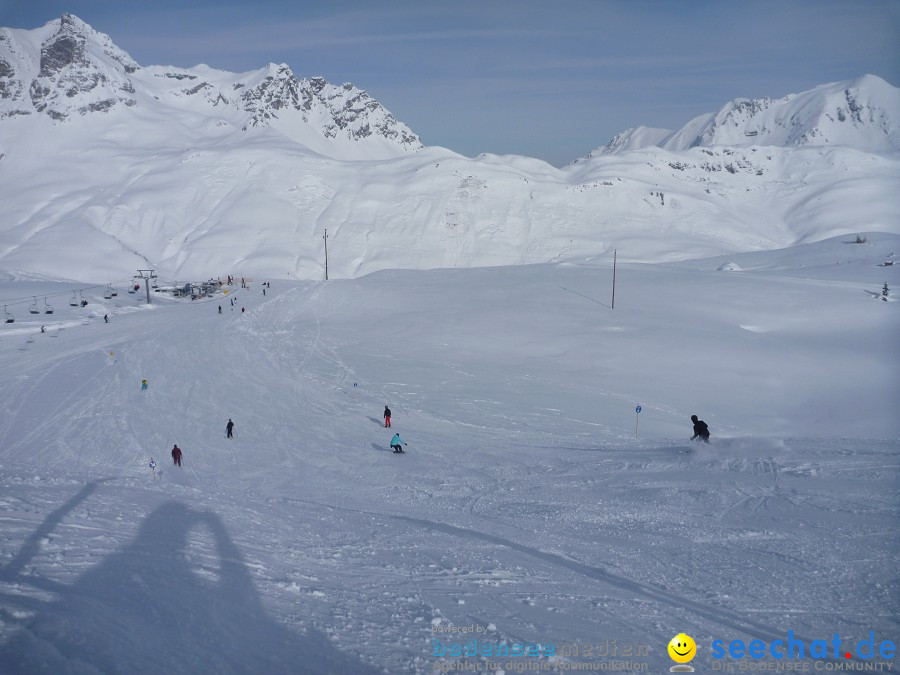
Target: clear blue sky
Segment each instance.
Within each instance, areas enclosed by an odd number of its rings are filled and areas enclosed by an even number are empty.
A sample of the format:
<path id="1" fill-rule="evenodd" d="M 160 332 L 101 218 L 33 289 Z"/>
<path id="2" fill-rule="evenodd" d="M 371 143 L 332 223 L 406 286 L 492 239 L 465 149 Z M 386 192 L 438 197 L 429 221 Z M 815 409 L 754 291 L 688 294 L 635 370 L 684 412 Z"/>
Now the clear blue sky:
<path id="1" fill-rule="evenodd" d="M 900 86 L 900 0 L 327 0 L 179 1 L 169 0 L 0 0 L 0 26 L 32 29 L 69 11 L 109 36 L 140 64 L 190 66 L 200 63 L 236 72 L 258 69 L 270 62 L 287 63 L 299 77 L 320 76 L 337 85 L 349 81 L 370 93 L 417 133 L 426 145 L 441 145 L 470 156 L 484 152 L 526 154 L 560 165 L 584 155 L 624 129 L 640 125 L 674 128 L 737 97 L 777 97 L 870 72 Z"/>

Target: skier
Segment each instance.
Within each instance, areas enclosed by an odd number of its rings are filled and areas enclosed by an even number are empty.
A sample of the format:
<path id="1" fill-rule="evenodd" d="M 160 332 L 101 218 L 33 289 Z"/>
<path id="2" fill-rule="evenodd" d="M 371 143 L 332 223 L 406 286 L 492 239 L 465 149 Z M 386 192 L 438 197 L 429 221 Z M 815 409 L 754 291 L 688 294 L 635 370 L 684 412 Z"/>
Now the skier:
<path id="1" fill-rule="evenodd" d="M 222 314 L 222 307 L 220 303 L 218 306 L 218 314 Z"/>
<path id="2" fill-rule="evenodd" d="M 146 379 L 142 379 L 141 384 L 141 390 L 144 391 L 148 389 L 148 382 Z"/>
<path id="3" fill-rule="evenodd" d="M 266 296 L 266 290 L 267 289 L 263 288 L 263 295 Z"/>
<path id="4" fill-rule="evenodd" d="M 109 323 L 108 315 L 105 314 L 104 317 L 104 321 L 105 323 Z"/>
<path id="5" fill-rule="evenodd" d="M 42 325 L 40 331 L 41 329 L 41 333 L 45 333 L 45 326 Z"/>
<path id="6" fill-rule="evenodd" d="M 402 453 L 404 452 L 401 446 L 407 444 L 401 440 L 399 433 L 395 433 L 390 443 L 390 447 L 392 448 L 394 453 Z"/>
<path id="7" fill-rule="evenodd" d="M 704 442 L 709 443 L 709 439 L 710 433 L 707 424 L 703 421 L 698 419 L 697 415 L 692 415 L 691 420 L 693 423 L 693 428 L 694 434 L 691 438 L 692 441 L 698 438 L 702 439 Z"/>
<path id="8" fill-rule="evenodd" d="M 229 438 L 233 438 L 233 430 L 234 424 L 230 417 L 226 426 L 226 437 Z"/>
<path id="9" fill-rule="evenodd" d="M 391 425 L 391 411 L 386 404 L 385 409 L 383 414 L 385 422 L 385 427 L 390 429 Z"/>
<path id="10" fill-rule="evenodd" d="M 173 456 L 173 461 L 176 466 L 181 466 L 182 452 L 180 448 L 175 444 L 171 452 L 172 458 Z"/>

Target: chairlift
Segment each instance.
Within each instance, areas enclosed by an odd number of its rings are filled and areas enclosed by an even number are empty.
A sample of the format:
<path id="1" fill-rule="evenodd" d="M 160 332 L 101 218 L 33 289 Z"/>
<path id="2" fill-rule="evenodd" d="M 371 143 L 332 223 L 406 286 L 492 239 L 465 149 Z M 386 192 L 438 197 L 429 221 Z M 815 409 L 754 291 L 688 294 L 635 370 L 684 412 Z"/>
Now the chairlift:
<path id="1" fill-rule="evenodd" d="M 84 307 L 88 305 L 88 301 L 83 298 L 82 291 L 79 291 L 80 303 L 79 303 L 81 307 Z"/>
<path id="2" fill-rule="evenodd" d="M 45 300 L 45 304 L 44 313 L 47 314 L 53 314 L 54 310 L 52 306 L 48 303 L 46 297 Z"/>
<path id="3" fill-rule="evenodd" d="M 5 321 L 7 323 L 14 323 L 15 320 L 13 315 L 8 312 L 6 308 L 8 306 L 4 305 Z"/>
<path id="4" fill-rule="evenodd" d="M 69 302 L 69 306 L 77 307 L 79 303 L 75 293 L 73 291 L 73 295 Z"/>
<path id="5" fill-rule="evenodd" d="M 104 292 L 104 299 L 111 299 L 112 295 L 111 290 L 107 287 Z"/>
<path id="6" fill-rule="evenodd" d="M 116 289 L 110 285 L 108 287 L 111 295 L 112 297 L 116 297 L 118 295 Z"/>
<path id="7" fill-rule="evenodd" d="M 40 312 L 39 308 L 38 307 L 36 297 L 34 297 L 34 303 L 30 306 L 29 311 L 32 314 L 39 314 Z"/>

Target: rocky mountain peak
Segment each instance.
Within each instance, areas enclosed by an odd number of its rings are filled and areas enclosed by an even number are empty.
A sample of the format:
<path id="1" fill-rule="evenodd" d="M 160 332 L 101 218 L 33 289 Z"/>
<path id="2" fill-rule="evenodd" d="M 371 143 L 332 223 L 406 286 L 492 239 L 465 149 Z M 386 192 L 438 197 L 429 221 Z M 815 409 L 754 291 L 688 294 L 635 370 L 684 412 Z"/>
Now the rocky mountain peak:
<path id="1" fill-rule="evenodd" d="M 115 45 L 109 37 L 96 31 L 73 14 L 66 14 L 35 31 L 0 29 L 0 119 L 20 115 L 43 113 L 57 121 L 67 120 L 71 115 L 83 115 L 91 112 L 108 110 L 120 104 L 134 105 L 134 87 L 128 76 L 139 68 L 138 64 L 126 53 Z M 35 32 L 40 41 L 39 53 L 35 52 Z"/>
<path id="2" fill-rule="evenodd" d="M 143 69 L 107 35 L 100 33 L 73 14 L 67 14 L 32 31 L 0 28 L 0 119 L 37 114 L 61 122 L 87 115 L 136 106 L 159 111 L 161 120 L 170 117 L 171 106 L 195 116 L 200 128 L 235 128 L 270 127 L 327 155 L 333 147 L 338 156 L 372 158 L 421 149 L 418 137 L 365 92 L 351 84 L 334 86 L 321 77 L 299 79 L 287 64 L 272 64 L 243 76 L 202 66 L 187 69 L 151 66 Z"/>
<path id="3" fill-rule="evenodd" d="M 287 65 L 270 64 L 263 72 L 262 80 L 254 86 L 247 86 L 241 95 L 242 106 L 251 116 L 247 126 L 259 126 L 296 115 L 304 122 L 320 129 L 326 138 L 342 138 L 359 141 L 376 135 L 392 141 L 405 149 L 417 150 L 422 147 L 418 137 L 366 92 L 349 83 L 336 87 L 320 77 L 298 79 Z"/>

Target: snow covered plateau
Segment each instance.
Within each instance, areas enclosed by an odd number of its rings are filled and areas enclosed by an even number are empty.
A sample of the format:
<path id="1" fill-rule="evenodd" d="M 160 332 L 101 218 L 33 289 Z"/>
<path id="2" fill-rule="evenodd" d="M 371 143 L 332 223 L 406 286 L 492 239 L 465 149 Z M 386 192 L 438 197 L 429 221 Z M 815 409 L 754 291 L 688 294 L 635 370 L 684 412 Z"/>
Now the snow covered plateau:
<path id="1" fill-rule="evenodd" d="M 76 17 L 67 15 L 34 31 L 0 29 L 0 344 L 0 673 L 233 673 L 664 672 L 675 664 L 667 645 L 683 632 L 696 643 L 696 672 L 895 670 L 899 642 L 900 278 L 898 90 L 873 75 L 778 99 L 736 100 L 676 131 L 637 128 L 562 169 L 518 155 L 468 158 L 430 146 L 357 87 L 297 78 L 285 64 L 239 75 L 207 68 L 144 67 Z M 164 292 L 127 292 L 138 269 L 155 269 L 161 288 L 235 275 L 236 281 L 194 300 Z M 711 443 L 690 442 L 692 413 L 710 424 Z M 403 455 L 387 448 L 394 432 L 407 444 Z M 328 228 L 329 280 L 324 280 L 324 229 Z M 170 450 L 183 449 L 183 466 L 173 466 Z"/>

